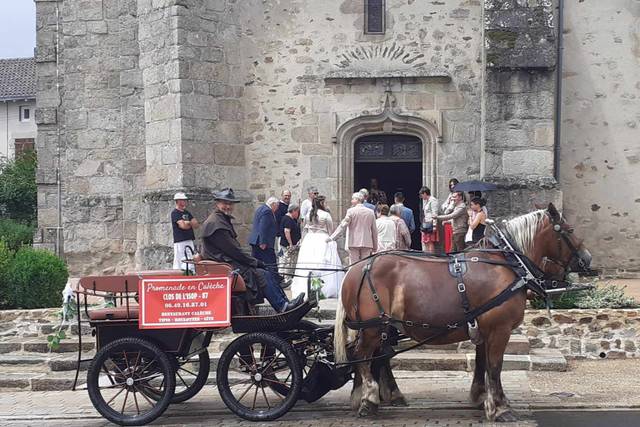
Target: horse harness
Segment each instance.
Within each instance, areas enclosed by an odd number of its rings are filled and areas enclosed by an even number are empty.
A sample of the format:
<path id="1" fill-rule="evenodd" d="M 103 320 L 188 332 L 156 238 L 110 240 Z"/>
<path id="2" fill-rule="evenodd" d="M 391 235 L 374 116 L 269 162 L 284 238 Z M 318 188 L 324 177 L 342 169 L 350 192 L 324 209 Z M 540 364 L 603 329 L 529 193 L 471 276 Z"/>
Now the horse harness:
<path id="1" fill-rule="evenodd" d="M 380 328 L 383 347 L 383 355 L 359 361 L 360 362 L 392 357 L 398 354 L 418 347 L 458 329 L 466 328 L 471 341 L 477 345 L 483 341 L 478 331 L 477 317 L 500 305 L 524 289 L 528 289 L 545 299 L 550 304 L 547 289 L 561 286 L 570 287 L 570 283 L 549 277 L 528 258 L 514 248 L 509 239 L 498 227 L 493 226 L 495 234 L 486 238 L 493 248 L 473 248 L 474 252 L 491 253 L 499 253 L 506 257 L 504 261 L 476 257 L 467 257 L 468 253 L 462 252 L 443 257 L 408 251 L 392 251 L 372 255 L 364 267 L 358 290 L 355 309 L 357 319 L 353 321 L 345 320 L 345 324 L 349 329 L 360 330 L 372 328 Z M 441 258 L 447 259 L 449 272 L 456 280 L 457 289 L 464 314 L 464 318 L 446 325 L 434 325 L 418 321 L 398 319 L 391 316 L 385 311 L 371 277 L 371 271 L 377 258 L 389 253 L 401 256 Z M 516 279 L 491 300 L 479 307 L 471 308 L 464 281 L 468 262 L 498 265 L 510 268 L 516 275 Z M 388 342 L 392 327 L 418 327 L 435 331 L 429 337 L 406 348 L 399 350 L 392 350 Z M 366 281 L 378 310 L 378 317 L 361 320 L 357 304 Z M 554 224 L 554 231 L 558 232 L 572 252 L 572 260 L 577 254 L 577 250 L 559 224 Z"/>
<path id="2" fill-rule="evenodd" d="M 506 288 L 494 298 L 482 306 L 472 309 L 468 298 L 464 279 L 467 269 L 467 262 L 478 262 L 515 268 L 515 264 L 509 261 L 505 262 L 475 257 L 466 258 L 464 252 L 450 256 L 448 262 L 449 272 L 456 280 L 456 284 L 464 314 L 464 319 L 445 325 L 435 325 L 417 321 L 398 319 L 390 316 L 383 307 L 371 276 L 371 270 L 375 261 L 381 254 L 372 256 L 363 270 L 363 274 L 361 279 L 356 301 L 359 301 L 362 290 L 366 282 L 377 306 L 379 315 L 375 318 L 364 320 L 360 318 L 358 307 L 356 306 L 356 312 L 357 320 L 353 321 L 345 320 L 345 325 L 351 329 L 359 330 L 377 327 L 383 329 L 381 334 L 382 340 L 386 341 L 389 335 L 389 326 L 397 327 L 418 327 L 432 330 L 436 333 L 414 347 L 427 343 L 454 330 L 466 327 L 471 338 L 474 343 L 480 343 L 480 338 L 478 332 L 477 317 L 498 306 L 510 298 L 524 287 L 526 283 L 523 277 L 518 277 Z M 409 253 L 405 256 L 417 256 Z M 403 254 L 400 250 L 397 254 Z M 396 353 L 406 351 L 402 350 Z"/>

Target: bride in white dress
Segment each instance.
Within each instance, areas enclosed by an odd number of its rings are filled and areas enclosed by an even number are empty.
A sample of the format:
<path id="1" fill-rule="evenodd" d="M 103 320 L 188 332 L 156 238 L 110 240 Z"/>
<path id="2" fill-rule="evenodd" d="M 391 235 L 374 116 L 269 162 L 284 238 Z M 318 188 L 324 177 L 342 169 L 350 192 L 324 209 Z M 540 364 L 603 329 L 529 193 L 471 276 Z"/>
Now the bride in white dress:
<path id="1" fill-rule="evenodd" d="M 314 276 L 323 279 L 322 292 L 326 298 L 337 298 L 345 273 L 341 271 L 334 272 L 322 270 L 331 269 L 342 269 L 342 264 L 338 254 L 336 241 L 326 242 L 334 229 L 331 215 L 326 211 L 324 196 L 319 196 L 314 200 L 312 208 L 305 218 L 304 225 L 305 234 L 300 247 L 295 274 L 291 287 L 292 295 L 298 295 L 302 293 L 307 293 L 307 284 L 309 272 Z"/>

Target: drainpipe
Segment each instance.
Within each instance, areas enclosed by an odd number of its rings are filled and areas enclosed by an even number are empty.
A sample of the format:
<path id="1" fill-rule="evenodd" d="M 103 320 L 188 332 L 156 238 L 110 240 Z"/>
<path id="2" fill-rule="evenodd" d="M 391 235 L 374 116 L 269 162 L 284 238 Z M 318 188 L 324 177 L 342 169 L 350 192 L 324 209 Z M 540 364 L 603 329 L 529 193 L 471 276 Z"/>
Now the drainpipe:
<path id="1" fill-rule="evenodd" d="M 564 0 L 559 0 L 558 5 L 558 34 L 557 51 L 556 74 L 555 112 L 554 141 L 554 177 L 558 183 L 559 182 L 560 172 L 560 155 L 561 131 L 562 89 L 563 52 L 564 13 Z"/>
<path id="2" fill-rule="evenodd" d="M 59 53 L 60 49 L 59 42 L 59 24 L 60 20 L 59 11 L 59 5 L 57 0 L 55 4 L 56 20 L 56 37 L 55 41 L 56 47 L 56 90 L 58 101 L 58 105 L 56 109 L 57 124 L 56 129 L 57 129 L 56 166 L 57 205 L 58 210 L 57 215 L 56 240 L 56 253 L 59 257 L 63 257 L 62 230 L 62 196 L 60 170 L 61 162 L 60 137 L 61 139 L 60 130 L 59 115 L 62 102 L 60 97 L 59 66 Z"/>

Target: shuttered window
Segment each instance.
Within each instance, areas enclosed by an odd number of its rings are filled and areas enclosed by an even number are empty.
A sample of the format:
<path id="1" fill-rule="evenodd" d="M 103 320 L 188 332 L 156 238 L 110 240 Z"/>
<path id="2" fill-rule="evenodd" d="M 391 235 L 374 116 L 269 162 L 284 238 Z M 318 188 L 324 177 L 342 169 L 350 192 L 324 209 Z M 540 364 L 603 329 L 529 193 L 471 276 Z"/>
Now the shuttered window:
<path id="1" fill-rule="evenodd" d="M 16 159 L 26 152 L 35 150 L 34 138 L 26 138 L 18 139 L 18 138 L 14 140 L 15 155 Z"/>

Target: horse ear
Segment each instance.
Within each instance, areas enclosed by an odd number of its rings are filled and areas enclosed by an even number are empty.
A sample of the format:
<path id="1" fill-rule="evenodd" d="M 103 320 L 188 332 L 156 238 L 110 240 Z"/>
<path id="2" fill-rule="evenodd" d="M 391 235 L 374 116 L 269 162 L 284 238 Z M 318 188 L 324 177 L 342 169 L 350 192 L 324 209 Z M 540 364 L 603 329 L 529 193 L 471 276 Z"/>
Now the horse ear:
<path id="1" fill-rule="evenodd" d="M 551 217 L 554 222 L 556 222 L 560 220 L 560 214 L 556 208 L 553 203 L 549 203 L 547 210 Z"/>

